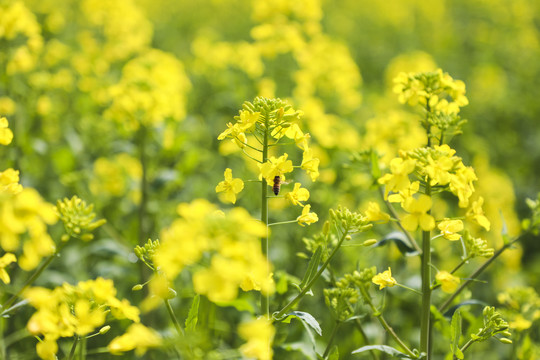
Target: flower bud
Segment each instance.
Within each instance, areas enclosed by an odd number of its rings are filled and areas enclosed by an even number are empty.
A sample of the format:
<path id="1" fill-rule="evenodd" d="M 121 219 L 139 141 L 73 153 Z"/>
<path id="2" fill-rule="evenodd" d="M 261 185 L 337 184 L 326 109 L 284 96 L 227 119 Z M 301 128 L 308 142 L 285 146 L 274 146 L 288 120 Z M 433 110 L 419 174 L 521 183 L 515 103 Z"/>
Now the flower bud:
<path id="1" fill-rule="evenodd" d="M 137 284 L 132 287 L 132 291 L 139 291 L 143 289 L 143 285 L 141 284 Z"/>
<path id="2" fill-rule="evenodd" d="M 362 245 L 367 247 L 373 245 L 377 243 L 377 240 L 375 239 L 369 239 L 367 240 L 362 243 Z"/>
<path id="3" fill-rule="evenodd" d="M 507 338 L 499 338 L 498 340 L 502 343 L 507 344 L 511 344 L 513 343 L 512 340 L 511 340 Z"/>
<path id="4" fill-rule="evenodd" d="M 107 325 L 103 327 L 99 330 L 99 334 L 103 335 L 104 334 L 108 332 L 111 328 L 111 326 Z"/>

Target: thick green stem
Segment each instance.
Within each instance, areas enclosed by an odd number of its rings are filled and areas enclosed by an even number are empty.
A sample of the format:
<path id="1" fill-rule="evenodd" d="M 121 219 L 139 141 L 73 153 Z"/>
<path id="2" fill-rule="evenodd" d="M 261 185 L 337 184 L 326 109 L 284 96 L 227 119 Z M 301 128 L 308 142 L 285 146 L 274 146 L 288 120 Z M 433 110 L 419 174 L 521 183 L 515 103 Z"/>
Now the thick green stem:
<path id="1" fill-rule="evenodd" d="M 431 251 L 430 249 L 431 231 L 423 231 L 422 236 L 423 240 L 422 245 L 421 268 L 422 278 L 422 288 L 421 327 L 420 348 L 421 352 L 425 352 L 427 355 L 426 359 L 429 360 L 430 358 L 429 343 L 431 327 L 430 320 L 431 315 L 430 311 L 431 305 Z M 431 196 L 431 190 L 429 176 L 426 181 L 426 195 Z"/>
<path id="2" fill-rule="evenodd" d="M 264 256 L 268 260 L 269 247 L 268 228 L 269 221 L 268 220 L 268 185 L 265 178 L 263 176 L 262 180 L 261 193 L 261 220 L 266 227 L 266 235 L 261 240 L 261 249 Z M 264 118 L 265 119 L 264 128 L 263 146 L 262 153 L 262 163 L 266 162 L 268 157 L 268 135 L 269 129 L 268 114 L 266 114 Z M 270 312 L 269 306 L 270 300 L 270 296 L 268 295 L 261 294 L 261 313 L 265 315 L 268 319 Z"/>
<path id="3" fill-rule="evenodd" d="M 460 287 L 437 309 L 441 312 L 444 312 L 450 305 L 455 298 L 467 287 L 469 283 L 475 280 L 489 265 L 507 249 L 520 239 L 519 237 L 509 242 L 502 247 L 491 257 L 483 264 L 479 267 L 468 277 L 466 281 L 461 284 Z"/>
<path id="4" fill-rule="evenodd" d="M 164 302 L 169 315 L 177 331 L 180 336 L 184 336 L 184 333 L 181 327 L 179 322 L 176 317 L 168 299 L 164 299 Z"/>
<path id="5" fill-rule="evenodd" d="M 381 325 L 394 340 L 398 343 L 402 350 L 406 352 L 411 358 L 416 358 L 416 356 L 395 332 L 382 315 L 382 314 L 375 306 L 371 300 L 371 298 L 364 286 L 360 286 L 359 288 L 365 301 L 369 305 L 373 312 L 373 315 L 377 318 Z"/>
<path id="6" fill-rule="evenodd" d="M 331 347 L 332 344 L 337 333 L 337 331 L 341 323 L 339 320 L 336 320 L 334 327 L 326 348 L 323 354 L 323 358 L 326 359 L 330 351 Z"/>
<path id="7" fill-rule="evenodd" d="M 66 242 L 62 242 L 53 255 L 49 256 L 44 263 L 42 263 L 38 269 L 31 275 L 17 293 L 12 296 L 7 302 L 2 305 L 2 312 L 0 315 L 4 315 L 7 311 L 8 312 L 10 307 L 21 295 L 42 273 L 50 264 L 65 246 L 67 244 L 67 240 Z"/>
<path id="8" fill-rule="evenodd" d="M 294 306 L 300 301 L 311 288 L 315 282 L 322 274 L 336 253 L 339 248 L 340 248 L 348 233 L 348 229 L 345 229 L 343 234 L 338 243 L 323 265 L 320 268 L 313 278 L 309 281 L 297 296 L 293 299 L 280 311 L 273 317 L 276 319 L 280 319 Z"/>

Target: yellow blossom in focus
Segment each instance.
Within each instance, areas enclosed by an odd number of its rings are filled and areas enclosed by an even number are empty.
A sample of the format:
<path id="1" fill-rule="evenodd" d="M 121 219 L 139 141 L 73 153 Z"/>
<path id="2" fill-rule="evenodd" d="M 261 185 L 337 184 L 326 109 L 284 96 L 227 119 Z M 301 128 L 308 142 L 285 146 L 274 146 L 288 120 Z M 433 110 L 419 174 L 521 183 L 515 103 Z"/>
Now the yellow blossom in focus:
<path id="1" fill-rule="evenodd" d="M 275 335 L 275 330 L 271 321 L 263 317 L 240 325 L 238 329 L 238 332 L 241 337 L 247 341 L 247 342 L 240 347 L 240 350 L 245 357 L 261 360 L 271 360 L 273 357 L 272 343 Z"/>
<path id="2" fill-rule="evenodd" d="M 463 230 L 463 223 L 461 220 L 457 220 L 445 219 L 436 226 L 441 230 L 441 234 L 447 239 L 453 241 L 459 240 L 461 237 L 461 235 L 456 233 Z"/>
<path id="3" fill-rule="evenodd" d="M 10 283 L 10 279 L 9 275 L 5 269 L 7 266 L 14 262 L 16 262 L 16 257 L 14 254 L 10 253 L 5 253 L 0 259 L 0 280 L 2 280 L 5 284 L 9 284 Z"/>
<path id="4" fill-rule="evenodd" d="M 431 209 L 432 203 L 431 197 L 423 194 L 417 199 L 411 197 L 405 200 L 403 204 L 403 209 L 409 213 L 402 218 L 402 224 L 405 229 L 409 231 L 415 231 L 419 225 L 423 231 L 431 231 L 435 226 L 435 219 L 430 215 L 426 213 Z"/>
<path id="5" fill-rule="evenodd" d="M 486 230 L 486 231 L 490 231 L 490 222 L 484 214 L 482 207 L 484 200 L 481 196 L 477 200 L 472 202 L 470 209 L 466 212 L 466 217 L 472 219 Z"/>
<path id="6" fill-rule="evenodd" d="M 386 213 L 381 210 L 379 204 L 376 202 L 369 202 L 368 204 L 368 208 L 365 213 L 367 221 L 373 222 L 380 221 L 381 223 L 385 223 L 389 221 L 390 219 L 390 215 Z"/>
<path id="7" fill-rule="evenodd" d="M 223 198 L 225 202 L 230 202 L 234 204 L 236 201 L 236 195 L 242 191 L 244 187 L 244 182 L 239 178 L 232 178 L 232 170 L 229 168 L 227 168 L 224 173 L 225 180 L 220 182 L 216 187 L 215 190 L 218 194 L 219 193 L 223 192 Z"/>
<path id="8" fill-rule="evenodd" d="M 317 214 L 310 212 L 311 205 L 305 205 L 300 216 L 298 216 L 297 221 L 299 225 L 304 226 L 304 224 L 308 224 L 309 225 L 318 221 L 318 217 Z"/>
<path id="9" fill-rule="evenodd" d="M 446 293 L 452 293 L 456 290 L 460 283 L 460 279 L 458 277 L 454 276 L 447 271 L 439 271 L 436 275 L 436 279 L 441 285 L 442 290 Z"/>
<path id="10" fill-rule="evenodd" d="M 304 188 L 301 188 L 301 184 L 299 183 L 295 183 L 294 188 L 291 192 L 286 193 L 286 198 L 294 205 L 298 205 L 302 206 L 304 205 L 300 202 L 306 201 L 308 200 L 310 195 L 308 190 Z"/>
<path id="11" fill-rule="evenodd" d="M 109 344 L 107 348 L 111 354 L 118 355 L 135 349 L 136 356 L 143 356 L 149 348 L 161 346 L 162 340 L 160 336 L 156 331 L 141 324 L 137 323 L 131 325 L 124 334 L 113 339 Z"/>
<path id="12" fill-rule="evenodd" d="M 410 198 L 419 191 L 420 186 L 420 182 L 419 181 L 415 181 L 411 183 L 410 183 L 409 187 L 394 194 L 390 194 L 388 197 L 388 201 L 392 203 L 401 203 L 402 207 L 406 199 Z"/>
<path id="13" fill-rule="evenodd" d="M 391 287 L 396 286 L 397 282 L 392 276 L 391 269 L 389 266 L 388 270 L 385 271 L 376 275 L 372 278 L 372 282 L 375 284 L 380 286 L 379 290 L 383 289 L 385 287 Z"/>
<path id="14" fill-rule="evenodd" d="M 268 184 L 272 184 L 275 176 L 280 176 L 282 181 L 286 180 L 283 174 L 288 173 L 293 171 L 293 165 L 291 160 L 287 160 L 288 155 L 286 153 L 278 158 L 271 156 L 266 162 L 262 164 L 258 164 L 260 171 L 259 179 L 264 178 Z"/>

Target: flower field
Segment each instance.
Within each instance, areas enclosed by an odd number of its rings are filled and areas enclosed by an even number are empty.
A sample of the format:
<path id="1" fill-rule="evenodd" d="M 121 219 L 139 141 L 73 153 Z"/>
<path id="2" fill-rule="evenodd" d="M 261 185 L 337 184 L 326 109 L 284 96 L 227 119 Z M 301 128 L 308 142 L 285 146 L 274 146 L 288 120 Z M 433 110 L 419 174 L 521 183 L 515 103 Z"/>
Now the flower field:
<path id="1" fill-rule="evenodd" d="M 540 359 L 540 88 L 534 85 L 540 77 L 540 3 L 532 0 L 453 1 L 205 0 L 0 0 L 0 359 L 246 359 L 327 360 L 350 359 Z"/>

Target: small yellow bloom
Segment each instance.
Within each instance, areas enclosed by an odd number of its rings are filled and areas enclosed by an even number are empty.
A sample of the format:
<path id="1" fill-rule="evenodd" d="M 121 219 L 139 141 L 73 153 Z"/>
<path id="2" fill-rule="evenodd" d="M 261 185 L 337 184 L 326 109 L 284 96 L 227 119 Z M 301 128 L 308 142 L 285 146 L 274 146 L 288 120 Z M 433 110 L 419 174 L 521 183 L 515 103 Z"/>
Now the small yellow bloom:
<path id="1" fill-rule="evenodd" d="M 428 231 L 432 230 L 435 226 L 435 222 L 434 217 L 426 213 L 431 209 L 432 203 L 431 197 L 423 194 L 417 199 L 411 197 L 405 200 L 403 204 L 403 208 L 410 213 L 403 217 L 402 224 L 405 229 L 411 231 L 415 231 L 419 225 L 423 231 Z"/>
<path id="2" fill-rule="evenodd" d="M 301 166 L 302 169 L 306 171 L 307 175 L 310 176 L 311 180 L 314 181 L 320 176 L 318 168 L 321 161 L 317 158 L 313 158 L 313 150 L 309 148 L 308 148 L 304 150 L 303 155 Z"/>
<path id="3" fill-rule="evenodd" d="M 308 200 L 310 195 L 308 190 L 304 188 L 301 188 L 301 184 L 299 183 L 295 183 L 294 188 L 292 191 L 286 194 L 286 198 L 294 205 L 298 205 L 303 206 L 302 201 L 306 201 Z"/>
<path id="4" fill-rule="evenodd" d="M 113 339 L 108 346 L 108 350 L 113 354 L 119 355 L 124 352 L 134 350 L 138 357 L 142 355 L 151 347 L 159 347 L 163 341 L 157 332 L 139 323 L 134 323 L 127 329 L 126 333 Z"/>
<path id="5" fill-rule="evenodd" d="M 9 284 L 10 282 L 10 278 L 6 270 L 5 269 L 8 265 L 16 261 L 16 257 L 14 254 L 10 253 L 5 253 L 0 259 L 0 280 L 2 280 L 5 284 Z"/>
<path id="6" fill-rule="evenodd" d="M 479 197 L 477 201 L 473 201 L 469 210 L 467 211 L 466 215 L 469 219 L 470 218 L 483 227 L 486 231 L 490 231 L 490 223 L 486 216 L 484 214 L 482 207 L 484 200 L 482 197 Z"/>
<path id="7" fill-rule="evenodd" d="M 381 221 L 379 222 L 385 223 L 389 221 L 390 219 L 390 215 L 382 211 L 381 210 L 379 204 L 375 202 L 369 202 L 368 204 L 368 208 L 366 211 L 366 217 L 368 221 L 372 222 Z"/>
<path id="8" fill-rule="evenodd" d="M 314 223 L 318 221 L 318 217 L 317 214 L 310 212 L 311 205 L 305 205 L 303 209 L 302 213 L 297 219 L 299 225 L 304 226 L 303 224 L 309 224 L 307 225 Z"/>
<path id="9" fill-rule="evenodd" d="M 372 278 L 372 282 L 375 284 L 380 286 L 379 290 L 383 289 L 385 287 L 391 287 L 396 286 L 397 282 L 392 276 L 391 272 L 391 268 L 389 266 L 388 270 L 376 275 Z"/>
<path id="10" fill-rule="evenodd" d="M 388 194 L 390 191 L 397 192 L 404 191 L 410 187 L 410 181 L 408 175 L 414 171 L 416 166 L 416 161 L 411 159 L 405 160 L 401 158 L 395 158 L 391 160 L 390 165 L 391 174 L 387 174 L 380 178 L 379 177 L 378 183 L 386 185 L 385 194 L 385 199 L 387 199 Z"/>
<path id="11" fill-rule="evenodd" d="M 232 177 L 232 170 L 229 168 L 227 168 L 224 173 L 225 180 L 220 182 L 215 189 L 217 193 L 223 192 L 223 199 L 228 202 L 235 203 L 236 201 L 236 195 L 242 191 L 244 187 L 244 183 L 241 179 Z"/>
<path id="12" fill-rule="evenodd" d="M 447 293 L 452 293 L 456 290 L 460 283 L 460 279 L 458 277 L 454 276 L 447 271 L 441 271 L 436 274 L 436 280 L 441 283 L 441 287 L 444 292 Z"/>
<path id="13" fill-rule="evenodd" d="M 278 176 L 282 177 L 286 173 L 293 172 L 293 165 L 291 160 L 287 160 L 288 154 L 286 153 L 278 158 L 273 156 L 269 158 L 266 162 L 262 164 L 258 164 L 260 171 L 260 179 L 264 178 L 268 184 L 272 184 L 275 177 Z M 283 177 L 281 180 L 285 180 Z"/>
<path id="14" fill-rule="evenodd" d="M 4 117 L 0 117 L 0 144 L 2 145 L 6 145 L 10 144 L 13 138 L 13 133 L 9 128 L 8 120 Z"/>
<path id="15" fill-rule="evenodd" d="M 438 224 L 439 231 L 441 229 L 441 234 L 447 239 L 453 241 L 459 240 L 461 237 L 461 235 L 456 233 L 463 230 L 463 222 L 460 220 L 456 220 L 446 219 L 442 221 Z"/>

